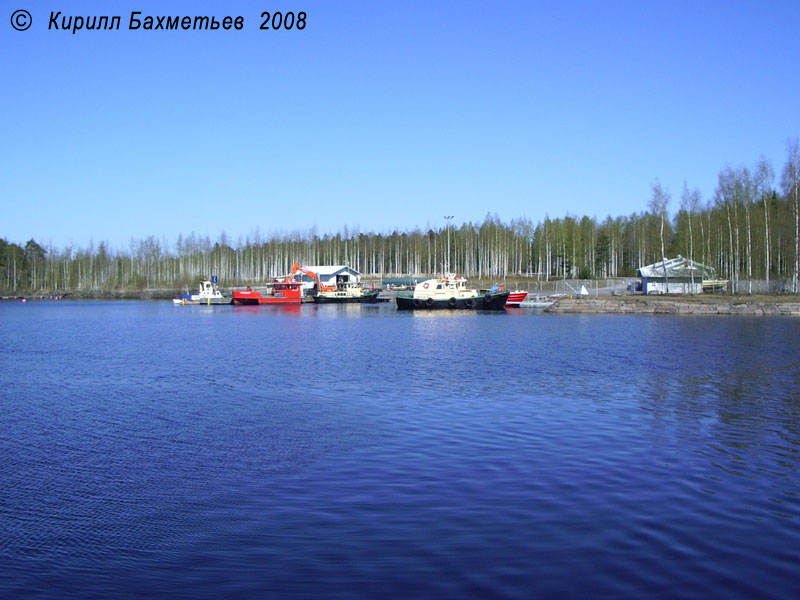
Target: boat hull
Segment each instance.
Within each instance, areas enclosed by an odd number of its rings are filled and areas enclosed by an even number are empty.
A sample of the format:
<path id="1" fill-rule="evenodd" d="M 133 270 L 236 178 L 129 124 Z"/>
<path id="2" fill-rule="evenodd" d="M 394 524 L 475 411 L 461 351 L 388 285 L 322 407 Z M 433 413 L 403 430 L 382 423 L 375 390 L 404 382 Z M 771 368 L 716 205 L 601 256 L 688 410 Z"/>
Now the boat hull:
<path id="1" fill-rule="evenodd" d="M 237 292 L 234 292 L 234 303 L 242 305 L 258 305 L 281 304 L 301 304 L 303 298 L 292 298 L 270 297 L 262 296 L 256 292 L 250 295 L 237 295 Z"/>
<path id="2" fill-rule="evenodd" d="M 234 304 L 247 305 L 268 305 L 277 304 L 281 305 L 292 304 L 302 304 L 302 291 L 299 283 L 277 283 L 272 286 L 273 293 L 263 294 L 256 290 L 237 290 L 233 292 L 233 300 Z"/>
<path id="3" fill-rule="evenodd" d="M 302 301 L 299 299 L 285 299 L 265 298 L 235 298 L 233 303 L 241 305 L 264 305 L 275 304 L 282 305 L 291 304 L 300 305 Z"/>
<path id="4" fill-rule="evenodd" d="M 506 307 L 519 307 L 525 299 L 527 295 L 527 291 L 514 291 L 510 293 L 508 299 L 506 302 Z"/>
<path id="5" fill-rule="evenodd" d="M 525 306 L 536 309 L 544 309 L 554 304 L 554 301 L 538 301 L 534 302 L 531 302 Z"/>
<path id="6" fill-rule="evenodd" d="M 173 298 L 173 303 L 176 305 L 229 305 L 233 303 L 233 298 L 221 297 L 223 298 L 207 298 L 203 299 L 179 298 Z"/>
<path id="7" fill-rule="evenodd" d="M 424 299 L 398 295 L 396 298 L 397 308 L 403 310 L 431 310 L 442 309 L 455 310 L 460 309 L 483 310 L 492 310 L 499 311 L 505 309 L 509 294 L 508 290 L 495 293 L 488 293 L 482 296 L 478 296 L 471 298 L 459 299 L 453 298 L 446 300 L 436 300 L 432 298 Z"/>
<path id="8" fill-rule="evenodd" d="M 356 303 L 373 303 L 377 302 L 378 291 L 366 292 L 360 296 L 330 296 L 322 294 L 318 294 L 314 299 L 314 303 L 327 304 Z"/>

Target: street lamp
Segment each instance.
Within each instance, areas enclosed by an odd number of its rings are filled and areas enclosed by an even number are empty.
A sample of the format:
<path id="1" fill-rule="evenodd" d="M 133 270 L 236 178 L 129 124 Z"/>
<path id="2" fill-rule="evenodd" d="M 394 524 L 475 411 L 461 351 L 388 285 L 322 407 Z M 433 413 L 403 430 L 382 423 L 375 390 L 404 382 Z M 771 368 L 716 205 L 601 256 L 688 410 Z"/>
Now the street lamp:
<path id="1" fill-rule="evenodd" d="M 449 231 L 450 227 L 450 223 L 453 218 L 453 214 L 448 216 L 444 216 L 447 222 L 447 264 L 446 273 L 450 274 L 450 236 Z"/>

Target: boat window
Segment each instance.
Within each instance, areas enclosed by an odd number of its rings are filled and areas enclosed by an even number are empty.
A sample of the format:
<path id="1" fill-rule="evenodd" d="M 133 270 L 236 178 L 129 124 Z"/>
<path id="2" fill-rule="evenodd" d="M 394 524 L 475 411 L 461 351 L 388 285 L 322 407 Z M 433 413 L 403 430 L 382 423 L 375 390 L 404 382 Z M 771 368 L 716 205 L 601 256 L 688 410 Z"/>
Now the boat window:
<path id="1" fill-rule="evenodd" d="M 442 285 L 440 284 L 438 284 L 436 288 L 437 289 L 442 289 Z"/>

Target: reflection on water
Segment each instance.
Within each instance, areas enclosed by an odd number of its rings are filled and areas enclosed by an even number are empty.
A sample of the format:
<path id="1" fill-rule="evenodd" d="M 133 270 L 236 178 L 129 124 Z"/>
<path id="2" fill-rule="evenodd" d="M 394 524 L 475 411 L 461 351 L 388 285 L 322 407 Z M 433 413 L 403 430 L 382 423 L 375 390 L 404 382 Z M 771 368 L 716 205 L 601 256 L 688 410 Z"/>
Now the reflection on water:
<path id="1" fill-rule="evenodd" d="M 799 323 L 797 319 L 546 315 L 524 310 L 500 314 L 461 311 L 396 311 L 392 305 L 215 306 L 181 307 L 147 302 L 0 305 L 0 403 L 0 513 L 1 596 L 6 597 L 372 597 L 391 591 L 406 597 L 762 597 L 795 597 L 800 589 L 794 549 L 800 545 L 800 396 Z"/>

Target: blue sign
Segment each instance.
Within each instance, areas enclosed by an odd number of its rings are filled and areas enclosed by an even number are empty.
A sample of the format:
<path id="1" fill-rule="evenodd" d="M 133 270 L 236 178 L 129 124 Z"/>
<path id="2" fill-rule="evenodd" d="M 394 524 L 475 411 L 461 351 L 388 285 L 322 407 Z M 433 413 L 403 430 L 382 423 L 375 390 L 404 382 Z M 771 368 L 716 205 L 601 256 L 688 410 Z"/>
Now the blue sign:
<path id="1" fill-rule="evenodd" d="M 218 284 L 218 277 L 215 275 L 213 275 L 212 278 L 212 283 L 216 284 L 217 282 Z"/>

